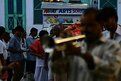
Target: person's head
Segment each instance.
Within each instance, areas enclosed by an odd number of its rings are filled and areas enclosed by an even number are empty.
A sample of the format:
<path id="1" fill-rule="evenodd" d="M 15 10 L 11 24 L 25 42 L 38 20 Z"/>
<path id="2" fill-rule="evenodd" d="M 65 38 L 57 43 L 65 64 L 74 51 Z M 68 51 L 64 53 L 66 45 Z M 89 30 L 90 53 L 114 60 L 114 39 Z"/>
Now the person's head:
<path id="1" fill-rule="evenodd" d="M 95 21 L 89 22 L 88 23 L 86 22 L 80 21 L 82 22 L 81 25 L 81 26 L 85 28 L 85 31 L 84 32 L 86 36 L 86 40 L 89 42 L 94 42 L 98 40 L 99 40 L 102 35 L 102 28 L 99 22 Z"/>
<path id="2" fill-rule="evenodd" d="M 19 37 L 21 37 L 25 31 L 24 30 L 22 26 L 16 26 L 15 31 L 15 35 Z"/>
<path id="3" fill-rule="evenodd" d="M 26 35 L 26 31 L 25 30 L 22 34 L 22 38 L 25 39 L 27 34 Z"/>
<path id="4" fill-rule="evenodd" d="M 8 42 L 10 38 L 10 34 L 7 32 L 5 32 L 2 37 L 3 40 L 7 43 Z"/>
<path id="5" fill-rule="evenodd" d="M 31 36 L 33 37 L 37 36 L 38 31 L 39 30 L 35 28 L 31 28 L 30 33 Z"/>
<path id="6" fill-rule="evenodd" d="M 98 9 L 90 7 L 91 8 L 87 8 L 83 13 L 81 17 L 81 24 L 82 22 L 82 21 L 86 23 L 93 22 L 91 21 L 96 21 L 97 17 L 100 13 L 100 11 Z M 82 26 L 82 32 L 85 30 Z"/>
<path id="7" fill-rule="evenodd" d="M 44 42 L 44 39 L 48 36 L 48 32 L 46 30 L 42 30 L 39 32 L 39 36 L 40 40 Z"/>
<path id="8" fill-rule="evenodd" d="M 61 31 L 59 27 L 60 26 L 56 26 L 52 28 L 50 32 L 50 35 L 58 37 L 59 36 Z"/>
<path id="9" fill-rule="evenodd" d="M 101 10 L 101 16 L 100 16 L 102 21 L 104 24 L 105 29 L 106 29 L 112 32 L 115 32 L 117 28 L 118 17 L 117 12 L 113 7 L 106 7 L 102 9 Z"/>
<path id="10" fill-rule="evenodd" d="M 49 48 L 53 48 L 55 46 L 55 42 L 53 38 L 49 36 L 48 36 L 46 37 L 45 38 L 45 42 L 47 43 L 45 43 Z"/>
<path id="11" fill-rule="evenodd" d="M 95 8 L 89 7 L 91 8 L 87 8 L 84 12 L 82 16 L 82 18 L 84 18 L 86 22 L 94 21 L 98 15 L 99 14 L 99 10 Z"/>
<path id="12" fill-rule="evenodd" d="M 2 26 L 0 26 L 0 39 L 5 32 L 5 28 Z"/>
<path id="13" fill-rule="evenodd" d="M 15 32 L 15 29 L 12 29 L 12 33 L 14 36 Z"/>

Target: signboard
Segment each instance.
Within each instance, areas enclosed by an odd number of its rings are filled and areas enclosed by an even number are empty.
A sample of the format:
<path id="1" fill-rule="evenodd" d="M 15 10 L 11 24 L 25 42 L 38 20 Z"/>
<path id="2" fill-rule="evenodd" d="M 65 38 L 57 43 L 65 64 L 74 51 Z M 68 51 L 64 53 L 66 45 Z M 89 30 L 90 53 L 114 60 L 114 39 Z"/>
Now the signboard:
<path id="1" fill-rule="evenodd" d="M 51 2 L 53 3 L 47 2 L 42 2 L 42 6 L 41 7 L 43 10 L 42 9 L 43 13 L 43 29 L 44 29 L 48 31 L 50 31 L 52 27 L 57 26 L 55 25 L 60 25 L 60 24 L 64 26 L 65 27 L 66 27 L 72 24 L 79 23 L 80 23 L 80 16 L 83 14 L 84 10 L 89 6 L 86 4 L 79 4 L 65 3 L 57 3 Z"/>
<path id="2" fill-rule="evenodd" d="M 55 14 L 62 15 L 81 15 L 83 13 L 84 9 L 44 9 L 43 12 L 44 16 L 46 13 L 46 15 L 51 14 L 55 15 L 53 14 L 57 15 Z"/>

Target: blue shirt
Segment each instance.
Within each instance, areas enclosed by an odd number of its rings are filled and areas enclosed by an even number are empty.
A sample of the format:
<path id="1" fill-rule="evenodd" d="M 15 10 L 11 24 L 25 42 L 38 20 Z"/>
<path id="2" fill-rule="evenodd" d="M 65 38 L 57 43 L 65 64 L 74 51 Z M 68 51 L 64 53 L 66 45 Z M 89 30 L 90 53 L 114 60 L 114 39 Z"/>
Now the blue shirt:
<path id="1" fill-rule="evenodd" d="M 14 35 L 11 39 L 10 39 L 8 48 L 14 48 L 18 50 L 21 50 L 21 39 Z M 10 52 L 10 61 L 22 61 L 24 58 L 23 54 L 18 52 L 17 53 L 15 52 Z"/>
<path id="2" fill-rule="evenodd" d="M 34 41 L 36 39 L 31 36 L 29 36 L 26 40 L 26 48 L 29 49 L 29 47 Z M 36 56 L 31 52 L 29 52 L 31 51 L 27 52 L 27 60 L 34 61 L 36 60 Z"/>

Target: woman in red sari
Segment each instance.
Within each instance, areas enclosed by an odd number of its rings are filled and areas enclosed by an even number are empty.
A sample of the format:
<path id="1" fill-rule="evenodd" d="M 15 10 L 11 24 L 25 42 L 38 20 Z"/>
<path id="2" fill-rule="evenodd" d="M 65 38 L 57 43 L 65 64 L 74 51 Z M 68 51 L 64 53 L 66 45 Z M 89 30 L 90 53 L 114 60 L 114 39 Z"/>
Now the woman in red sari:
<path id="1" fill-rule="evenodd" d="M 39 32 L 39 38 L 34 41 L 34 42 L 30 47 L 31 51 L 35 53 L 34 54 L 38 57 L 36 57 L 36 62 L 35 75 L 34 74 L 35 81 L 48 81 L 48 77 L 47 79 L 48 75 L 48 71 L 45 64 L 45 58 L 44 60 L 45 56 L 44 49 L 45 40 L 44 39 L 48 36 L 48 32 L 44 30 L 43 30 Z"/>

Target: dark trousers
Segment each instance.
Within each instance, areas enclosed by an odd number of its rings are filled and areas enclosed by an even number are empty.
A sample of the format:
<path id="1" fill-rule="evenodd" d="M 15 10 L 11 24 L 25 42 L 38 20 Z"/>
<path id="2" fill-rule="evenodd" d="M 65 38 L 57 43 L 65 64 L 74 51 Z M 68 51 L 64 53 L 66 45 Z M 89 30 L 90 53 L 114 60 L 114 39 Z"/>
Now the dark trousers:
<path id="1" fill-rule="evenodd" d="M 20 81 L 23 76 L 24 72 L 24 68 L 25 62 L 23 61 L 17 61 L 18 65 L 13 69 L 14 74 L 13 72 L 13 80 L 11 81 Z"/>
<path id="2" fill-rule="evenodd" d="M 8 71 L 8 77 L 7 81 L 11 81 L 13 73 L 13 70 L 11 69 L 6 70 Z M 9 65 L 11 63 L 9 57 L 8 57 L 6 61 L 7 65 Z"/>
<path id="3" fill-rule="evenodd" d="M 33 73 L 34 74 L 35 73 L 35 69 L 36 61 L 31 61 L 27 60 L 26 63 L 26 72 Z"/>

